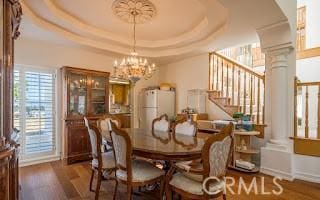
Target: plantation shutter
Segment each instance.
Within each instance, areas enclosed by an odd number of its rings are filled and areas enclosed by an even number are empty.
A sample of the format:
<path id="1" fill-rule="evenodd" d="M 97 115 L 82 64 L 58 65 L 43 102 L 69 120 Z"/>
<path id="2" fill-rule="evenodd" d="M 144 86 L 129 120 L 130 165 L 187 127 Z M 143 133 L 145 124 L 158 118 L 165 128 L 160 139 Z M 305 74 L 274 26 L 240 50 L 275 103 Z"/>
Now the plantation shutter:
<path id="1" fill-rule="evenodd" d="M 17 129 L 20 130 L 21 134 L 22 158 L 25 156 L 38 153 L 43 153 L 54 152 L 56 147 L 55 112 L 55 71 L 46 71 L 33 69 L 29 69 L 26 67 L 21 67 L 14 71 L 14 124 Z"/>

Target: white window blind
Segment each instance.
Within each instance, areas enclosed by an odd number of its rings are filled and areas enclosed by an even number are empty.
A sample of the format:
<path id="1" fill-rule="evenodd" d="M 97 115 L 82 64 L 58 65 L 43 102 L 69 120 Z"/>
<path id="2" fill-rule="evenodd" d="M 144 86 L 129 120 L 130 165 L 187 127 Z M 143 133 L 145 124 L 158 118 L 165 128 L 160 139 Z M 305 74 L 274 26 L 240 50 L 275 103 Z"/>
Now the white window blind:
<path id="1" fill-rule="evenodd" d="M 49 154 L 54 152 L 56 147 L 55 110 L 55 71 L 46 71 L 28 68 L 26 67 L 17 67 L 14 72 L 14 125 L 21 133 L 21 141 L 22 159 L 35 154 Z"/>

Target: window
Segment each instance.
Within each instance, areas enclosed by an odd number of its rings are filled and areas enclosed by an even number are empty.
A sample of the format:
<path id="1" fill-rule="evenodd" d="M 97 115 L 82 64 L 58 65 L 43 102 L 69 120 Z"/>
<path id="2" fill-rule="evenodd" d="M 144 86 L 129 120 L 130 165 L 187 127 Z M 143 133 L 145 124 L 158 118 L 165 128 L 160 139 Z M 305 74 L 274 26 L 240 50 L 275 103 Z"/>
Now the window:
<path id="1" fill-rule="evenodd" d="M 33 156 L 50 155 L 55 153 L 56 145 L 56 124 L 55 101 L 56 97 L 55 92 L 55 79 L 56 75 L 54 70 L 41 70 L 23 66 L 15 67 L 14 76 L 14 126 L 21 132 L 21 159 L 36 158 Z"/>
<path id="2" fill-rule="evenodd" d="M 297 51 L 299 51 L 304 50 L 306 47 L 306 7 L 304 6 L 299 8 L 298 7 L 297 14 L 297 45 L 296 43 Z"/>

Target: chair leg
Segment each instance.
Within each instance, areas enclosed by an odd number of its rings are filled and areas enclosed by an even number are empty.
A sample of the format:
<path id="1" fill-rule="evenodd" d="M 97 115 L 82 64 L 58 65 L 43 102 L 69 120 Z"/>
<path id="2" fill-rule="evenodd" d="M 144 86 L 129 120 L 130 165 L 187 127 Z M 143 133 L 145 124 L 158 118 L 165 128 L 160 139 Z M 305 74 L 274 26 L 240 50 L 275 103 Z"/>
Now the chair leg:
<path id="1" fill-rule="evenodd" d="M 101 185 L 102 173 L 100 170 L 98 173 L 98 178 L 96 187 L 95 196 L 95 200 L 98 200 L 99 198 L 100 187 Z"/>
<path id="2" fill-rule="evenodd" d="M 163 198 L 165 185 L 165 178 L 164 176 L 161 180 L 160 185 L 160 200 L 164 199 Z"/>
<path id="3" fill-rule="evenodd" d="M 223 200 L 224 200 L 228 199 L 226 198 L 226 194 L 223 194 Z"/>
<path id="4" fill-rule="evenodd" d="M 131 200 L 132 196 L 132 187 L 129 185 L 127 185 L 127 199 L 130 200 Z"/>
<path id="5" fill-rule="evenodd" d="M 115 185 L 113 197 L 113 200 L 117 199 L 116 198 L 117 190 L 118 185 L 118 181 L 116 180 L 114 181 L 116 182 Z"/>
<path id="6" fill-rule="evenodd" d="M 172 196 L 172 189 L 171 191 L 170 186 L 166 186 L 166 191 L 165 192 L 166 196 L 166 200 L 172 200 L 173 199 Z"/>
<path id="7" fill-rule="evenodd" d="M 90 183 L 89 189 L 92 193 L 94 190 L 92 189 L 92 185 L 94 176 L 94 169 L 91 170 L 91 174 Z"/>

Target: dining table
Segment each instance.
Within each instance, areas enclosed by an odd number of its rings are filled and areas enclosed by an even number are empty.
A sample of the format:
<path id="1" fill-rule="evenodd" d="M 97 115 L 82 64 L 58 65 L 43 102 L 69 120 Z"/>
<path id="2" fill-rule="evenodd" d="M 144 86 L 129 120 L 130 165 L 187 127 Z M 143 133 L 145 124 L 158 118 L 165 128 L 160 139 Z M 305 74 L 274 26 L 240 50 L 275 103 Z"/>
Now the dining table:
<path id="1" fill-rule="evenodd" d="M 148 129 L 134 128 L 124 129 L 130 137 L 132 145 L 133 154 L 137 156 L 149 159 L 168 161 L 187 161 L 196 159 L 201 158 L 202 147 L 204 146 L 205 140 L 204 138 L 185 135 L 179 134 L 172 134 L 171 132 L 159 131 L 153 131 Z M 111 144 L 111 139 L 109 131 L 102 131 L 102 136 L 107 143 Z"/>

